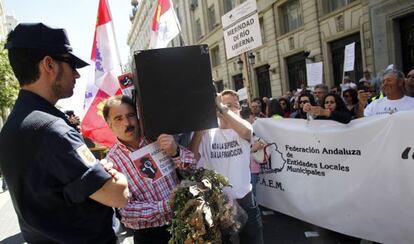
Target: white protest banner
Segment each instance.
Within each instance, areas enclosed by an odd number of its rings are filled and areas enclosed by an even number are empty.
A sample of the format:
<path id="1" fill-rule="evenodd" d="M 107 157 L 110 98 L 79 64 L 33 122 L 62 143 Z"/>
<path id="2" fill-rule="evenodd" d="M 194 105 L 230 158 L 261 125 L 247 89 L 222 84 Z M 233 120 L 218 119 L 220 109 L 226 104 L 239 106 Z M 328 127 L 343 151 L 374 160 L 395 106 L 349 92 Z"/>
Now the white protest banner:
<path id="1" fill-rule="evenodd" d="M 239 89 L 237 92 L 239 96 L 239 101 L 242 101 L 247 99 L 247 88 L 244 87 L 244 88 Z"/>
<path id="2" fill-rule="evenodd" d="M 352 43 L 345 46 L 344 61 L 344 72 L 348 71 L 352 71 L 354 70 L 355 54 L 355 42 Z"/>
<path id="3" fill-rule="evenodd" d="M 307 63 L 306 66 L 307 78 L 307 82 L 308 86 L 314 86 L 323 82 L 323 64 L 322 62 L 319 62 L 315 63 Z"/>
<path id="4" fill-rule="evenodd" d="M 248 0 L 230 11 L 221 17 L 222 21 L 224 39 L 225 43 L 227 59 L 231 59 L 231 58 L 240 54 L 251 50 L 262 45 L 262 41 L 259 21 L 258 18 L 256 0 Z"/>
<path id="5" fill-rule="evenodd" d="M 163 176 L 170 174 L 174 169 L 174 165 L 170 157 L 161 150 L 156 142 L 154 142 L 130 154 L 130 157 L 138 173 L 141 177 L 146 178 L 153 179 L 151 180 L 156 181 Z"/>
<path id="6" fill-rule="evenodd" d="M 414 133 L 411 134 L 414 111 L 369 117 L 354 120 L 349 124 L 341 124 L 334 121 L 320 120 L 309 121 L 298 119 L 257 119 L 253 125 L 256 136 L 263 138 L 269 145 L 271 162 L 263 167 L 257 183 L 257 198 L 259 203 L 264 206 L 317 225 L 349 235 L 382 243 L 414 243 L 414 213 L 412 209 L 414 205 Z"/>

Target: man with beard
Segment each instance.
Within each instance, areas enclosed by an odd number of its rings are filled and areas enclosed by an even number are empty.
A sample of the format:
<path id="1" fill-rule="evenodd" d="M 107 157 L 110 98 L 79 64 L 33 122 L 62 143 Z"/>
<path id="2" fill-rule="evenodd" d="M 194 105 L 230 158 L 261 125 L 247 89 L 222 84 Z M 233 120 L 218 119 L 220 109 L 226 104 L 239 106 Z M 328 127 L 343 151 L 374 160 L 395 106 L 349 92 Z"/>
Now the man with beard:
<path id="1" fill-rule="evenodd" d="M 139 131 L 139 123 L 135 107 L 132 99 L 125 95 L 111 97 L 105 103 L 103 110 L 103 114 L 106 121 L 111 129 L 117 137 L 117 141 L 113 147 L 107 152 L 107 160 L 113 162 L 116 169 L 122 172 L 127 176 L 129 188 L 131 192 L 131 196 L 128 205 L 124 208 L 120 208 L 121 222 L 127 227 L 134 230 L 134 243 L 167 243 L 170 238 L 170 234 L 167 230 L 171 221 L 171 210 L 168 203 L 172 189 L 179 183 L 175 169 L 157 178 L 156 175 L 160 173 L 155 164 L 149 157 L 142 157 L 138 165 L 134 164 L 130 156 L 131 153 L 146 146 L 151 143 Z M 172 135 L 162 134 L 157 139 L 157 143 L 160 149 L 171 158 L 176 167 L 184 169 L 190 166 L 194 161 L 193 153 L 183 147 L 177 145 Z"/>
<path id="2" fill-rule="evenodd" d="M 404 75 L 402 72 L 395 69 L 389 69 L 385 71 L 383 76 L 382 87 L 385 97 L 380 99 L 376 99 L 367 106 L 364 111 L 364 116 L 368 116 L 393 113 L 401 111 L 414 110 L 414 98 L 404 95 Z M 367 99 L 360 99 L 359 104 L 359 109 L 363 110 L 367 103 Z"/>
<path id="3" fill-rule="evenodd" d="M 76 69 L 89 65 L 73 54 L 65 30 L 51 28 L 41 23 L 32 24 L 21 23 L 8 36 L 5 47 L 8 51 L 9 61 L 21 87 L 17 100 L 9 117 L 0 134 L 0 166 L 6 180 L 24 239 L 29 243 L 117 243 L 117 238 L 112 227 L 114 213 L 112 207 L 122 207 L 127 204 L 128 194 L 127 182 L 125 176 L 117 171 L 109 164 L 103 165 L 94 157 L 85 144 L 81 136 L 70 124 L 65 115 L 54 106 L 59 99 L 72 96 L 75 82 L 80 76 Z"/>

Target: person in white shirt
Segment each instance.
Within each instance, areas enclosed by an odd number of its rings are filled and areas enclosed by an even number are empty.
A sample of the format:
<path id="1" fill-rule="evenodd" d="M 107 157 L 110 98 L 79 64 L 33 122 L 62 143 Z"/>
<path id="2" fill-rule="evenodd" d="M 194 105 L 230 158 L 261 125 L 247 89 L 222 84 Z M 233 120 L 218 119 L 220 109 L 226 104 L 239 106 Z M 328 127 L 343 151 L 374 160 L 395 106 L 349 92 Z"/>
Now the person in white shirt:
<path id="1" fill-rule="evenodd" d="M 192 140 L 190 144 L 190 148 L 198 162 L 197 166 L 214 170 L 228 178 L 232 187 L 225 189 L 226 193 L 233 199 L 237 201 L 241 207 L 245 210 L 248 215 L 248 219 L 246 224 L 242 229 L 239 235 L 240 243 L 252 244 L 263 243 L 263 227 L 260 212 L 252 191 L 250 168 L 250 142 L 253 131 L 251 124 L 240 117 L 240 107 L 238 94 L 232 90 L 226 90 L 217 95 L 216 101 L 219 121 L 219 128 L 215 128 L 204 131 L 195 132 Z M 223 235 L 223 243 L 228 243 L 228 236 Z"/>
<path id="2" fill-rule="evenodd" d="M 383 76 L 382 86 L 385 96 L 384 98 L 375 100 L 366 107 L 364 111 L 364 116 L 370 116 L 384 114 L 389 114 L 401 111 L 414 110 L 414 98 L 406 96 L 404 93 L 404 75 L 402 72 L 395 69 L 386 70 Z M 367 99 L 361 99 L 359 104 L 361 110 L 367 105 Z"/>

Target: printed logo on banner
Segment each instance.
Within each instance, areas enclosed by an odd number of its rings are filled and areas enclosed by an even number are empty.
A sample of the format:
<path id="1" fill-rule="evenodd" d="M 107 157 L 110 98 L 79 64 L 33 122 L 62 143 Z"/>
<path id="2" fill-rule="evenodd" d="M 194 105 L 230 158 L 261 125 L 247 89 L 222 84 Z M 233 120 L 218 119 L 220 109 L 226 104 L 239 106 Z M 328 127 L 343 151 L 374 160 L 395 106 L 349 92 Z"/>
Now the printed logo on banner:
<path id="1" fill-rule="evenodd" d="M 158 168 L 157 164 L 154 160 L 149 153 L 142 157 L 137 159 L 133 161 L 135 167 L 142 178 L 148 178 L 153 180 L 154 181 L 158 180 L 162 175 L 159 168 Z"/>
<path id="2" fill-rule="evenodd" d="M 401 159 L 407 159 L 409 158 L 409 154 L 411 150 L 411 147 L 407 147 L 402 153 L 401 157 L 403 158 Z M 411 157 L 414 161 L 414 151 Z"/>
<path id="3" fill-rule="evenodd" d="M 286 162 L 285 158 L 283 156 L 282 152 L 279 151 L 277 145 L 274 141 L 273 143 L 269 143 L 265 146 L 264 150 L 265 154 L 264 156 L 267 163 L 263 165 L 262 165 L 260 174 L 261 173 L 274 173 L 281 172 L 285 166 Z M 271 155 L 266 155 L 269 153 Z"/>

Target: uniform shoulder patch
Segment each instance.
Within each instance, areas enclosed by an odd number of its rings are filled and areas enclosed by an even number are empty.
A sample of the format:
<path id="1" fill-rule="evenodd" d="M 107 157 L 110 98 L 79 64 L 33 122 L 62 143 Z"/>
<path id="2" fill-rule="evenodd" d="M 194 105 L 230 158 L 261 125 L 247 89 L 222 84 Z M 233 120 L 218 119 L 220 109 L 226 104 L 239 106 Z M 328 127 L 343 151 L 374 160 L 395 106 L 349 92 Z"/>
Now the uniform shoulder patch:
<path id="1" fill-rule="evenodd" d="M 76 151 L 79 156 L 83 161 L 84 163 L 90 167 L 91 167 L 98 161 L 89 149 L 84 143 L 83 145 L 76 149 Z"/>

